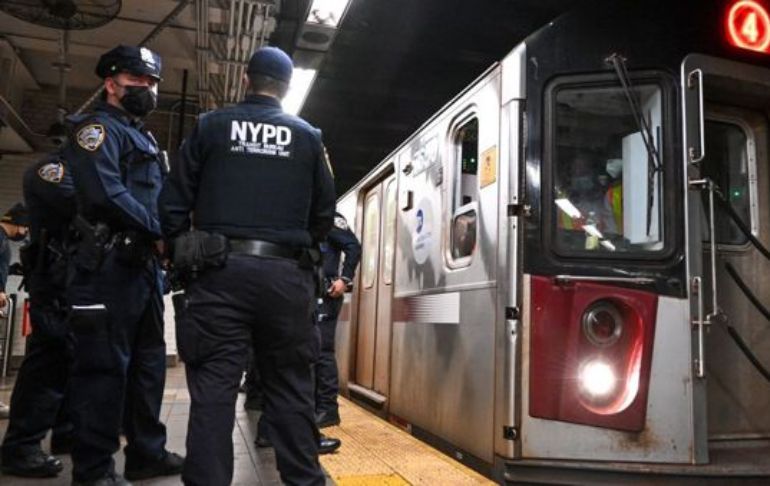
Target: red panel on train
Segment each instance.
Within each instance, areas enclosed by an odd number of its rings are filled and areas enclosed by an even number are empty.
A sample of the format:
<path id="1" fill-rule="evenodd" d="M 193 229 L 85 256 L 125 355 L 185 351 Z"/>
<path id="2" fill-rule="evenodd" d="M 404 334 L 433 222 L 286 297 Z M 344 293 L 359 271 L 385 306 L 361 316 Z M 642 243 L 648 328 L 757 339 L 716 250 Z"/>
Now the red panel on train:
<path id="1" fill-rule="evenodd" d="M 552 277 L 532 277 L 532 300 L 530 366 L 530 416 L 630 431 L 641 431 L 645 425 L 649 382 L 658 296 L 649 292 L 590 282 L 556 283 Z"/>

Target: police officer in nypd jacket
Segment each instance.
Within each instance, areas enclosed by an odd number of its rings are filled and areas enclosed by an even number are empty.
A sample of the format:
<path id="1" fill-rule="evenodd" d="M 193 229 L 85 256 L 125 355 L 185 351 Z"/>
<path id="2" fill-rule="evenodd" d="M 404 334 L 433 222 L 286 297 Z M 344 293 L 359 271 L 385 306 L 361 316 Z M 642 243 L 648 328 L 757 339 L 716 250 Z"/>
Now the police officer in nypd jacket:
<path id="1" fill-rule="evenodd" d="M 104 79 L 103 99 L 91 114 L 72 119 L 73 131 L 63 155 L 70 165 L 76 191 L 77 213 L 72 224 L 77 231 L 67 292 L 71 328 L 76 340 L 70 390 L 71 416 L 75 429 L 75 439 L 72 452 L 74 485 L 123 485 L 129 483 L 115 471 L 112 456 L 120 448 L 120 427 L 127 437 L 125 472 L 126 479 L 144 479 L 156 476 L 179 474 L 184 459 L 165 450 L 166 430 L 159 417 L 165 381 L 166 357 L 163 327 L 162 276 L 156 253 L 161 234 L 157 202 L 167 164 L 163 158 L 153 137 L 144 127 L 142 121 L 156 106 L 161 67 L 159 56 L 148 49 L 121 45 L 104 54 L 96 66 L 96 74 Z"/>
<path id="2" fill-rule="evenodd" d="M 280 101 L 287 92 L 293 69 L 292 60 L 280 48 L 264 47 L 252 55 L 247 70 L 248 93 L 244 102 L 203 115 L 182 148 L 180 159 L 173 169 L 159 201 L 164 234 L 179 241 L 203 231 L 213 239 L 226 238 L 229 254 L 225 263 L 196 265 L 201 269 L 187 284 L 185 302 L 176 307 L 178 349 L 185 363 L 191 405 L 183 479 L 185 485 L 229 486 L 233 475 L 233 442 L 234 410 L 241 374 L 246 364 L 249 346 L 254 346 L 254 356 L 264 385 L 266 421 L 282 481 L 290 485 L 322 485 L 326 483 L 318 461 L 319 433 L 314 420 L 314 385 L 310 366 L 318 351 L 318 339 L 312 318 L 314 306 L 313 252 L 308 250 L 325 239 L 333 224 L 335 198 L 333 177 L 319 131 L 300 118 L 282 112 Z M 203 245 L 201 253 L 208 254 L 207 247 L 217 245 Z M 173 244 L 174 251 L 185 245 Z"/>

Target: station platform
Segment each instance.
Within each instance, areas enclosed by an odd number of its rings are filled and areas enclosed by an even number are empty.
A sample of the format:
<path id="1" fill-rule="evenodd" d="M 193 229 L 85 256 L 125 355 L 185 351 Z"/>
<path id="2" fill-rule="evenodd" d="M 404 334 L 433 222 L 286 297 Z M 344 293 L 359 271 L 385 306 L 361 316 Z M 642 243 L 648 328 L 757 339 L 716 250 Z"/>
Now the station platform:
<path id="1" fill-rule="evenodd" d="M 340 404 L 341 426 L 324 429 L 325 434 L 342 439 L 342 447 L 333 454 L 321 456 L 321 462 L 327 477 L 327 485 L 354 486 L 382 485 L 389 486 L 414 485 L 475 485 L 494 484 L 487 479 L 401 430 L 343 398 Z M 233 434 L 235 458 L 233 486 L 277 486 L 282 484 L 275 465 L 275 457 L 272 448 L 261 449 L 254 446 L 254 441 L 259 412 L 243 410 L 244 395 L 240 394 L 236 410 L 236 422 Z M 162 418 L 168 429 L 168 450 L 184 454 L 190 400 L 185 381 L 184 368 L 181 364 L 168 370 L 167 381 L 163 401 Z M 67 486 L 71 483 L 71 463 L 68 456 L 60 456 L 66 468 L 56 479 L 26 479 L 0 475 L 0 483 L 4 486 L 30 486 L 34 485 Z M 180 478 L 176 476 L 161 479 L 133 482 L 138 485 L 168 486 L 181 484 Z M 12 378 L 0 385 L 0 399 L 8 404 L 13 384 Z M 124 458 L 121 450 L 115 457 L 118 472 L 123 470 Z M 8 420 L 0 420 L 0 438 L 4 434 Z"/>

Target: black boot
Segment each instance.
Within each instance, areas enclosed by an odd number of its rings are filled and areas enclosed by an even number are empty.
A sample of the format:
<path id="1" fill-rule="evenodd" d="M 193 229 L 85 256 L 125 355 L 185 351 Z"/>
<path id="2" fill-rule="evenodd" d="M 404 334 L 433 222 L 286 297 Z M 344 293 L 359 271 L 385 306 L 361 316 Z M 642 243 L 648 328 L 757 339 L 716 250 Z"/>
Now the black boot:
<path id="1" fill-rule="evenodd" d="M 34 452 L 22 455 L 17 455 L 3 454 L 1 471 L 5 474 L 22 477 L 37 478 L 56 477 L 63 468 L 62 462 L 58 459 L 45 453 L 41 449 Z"/>
<path id="2" fill-rule="evenodd" d="M 165 451 L 164 455 L 160 460 L 150 461 L 145 460 L 131 456 L 126 456 L 125 477 L 130 480 L 139 480 L 162 476 L 168 476 L 181 474 L 184 462 L 184 458 L 176 453 Z"/>
<path id="3" fill-rule="evenodd" d="M 340 448 L 341 444 L 341 440 L 334 438 L 328 437 L 323 434 L 320 434 L 319 444 L 318 451 L 319 454 L 328 454 L 333 452 Z"/>

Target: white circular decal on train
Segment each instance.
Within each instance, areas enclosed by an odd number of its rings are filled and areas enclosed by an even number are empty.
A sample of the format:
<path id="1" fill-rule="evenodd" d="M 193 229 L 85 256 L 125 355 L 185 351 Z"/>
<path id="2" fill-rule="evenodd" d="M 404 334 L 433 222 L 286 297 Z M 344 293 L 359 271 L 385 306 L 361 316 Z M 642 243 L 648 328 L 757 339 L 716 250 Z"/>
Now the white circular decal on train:
<path id="1" fill-rule="evenodd" d="M 413 249 L 414 259 L 416 263 L 422 265 L 427 261 L 429 256 L 433 238 L 432 231 L 433 231 L 432 224 L 433 219 L 430 202 L 425 198 L 419 204 L 415 213 L 413 224 Z"/>

